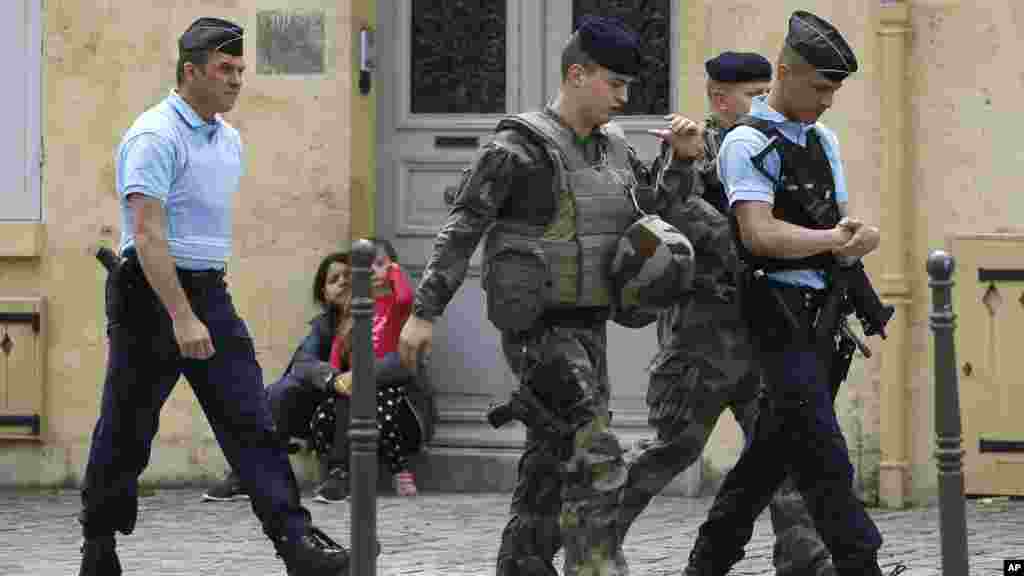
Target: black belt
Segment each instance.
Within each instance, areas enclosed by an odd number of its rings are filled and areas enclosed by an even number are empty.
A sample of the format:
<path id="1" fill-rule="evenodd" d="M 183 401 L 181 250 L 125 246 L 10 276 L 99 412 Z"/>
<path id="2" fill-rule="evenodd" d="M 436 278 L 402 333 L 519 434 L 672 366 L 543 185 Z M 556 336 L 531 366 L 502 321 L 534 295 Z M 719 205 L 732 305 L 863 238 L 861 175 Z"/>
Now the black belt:
<path id="1" fill-rule="evenodd" d="M 823 290 L 780 282 L 770 278 L 762 278 L 755 285 L 764 290 L 774 299 L 780 311 L 787 319 L 793 329 L 797 329 L 801 326 L 812 326 L 816 323 L 817 315 L 825 301 L 827 292 Z"/>
<path id="2" fill-rule="evenodd" d="M 225 270 L 213 269 L 194 270 L 179 268 L 175 268 L 180 279 L 195 283 L 219 281 L 225 276 Z"/>
<path id="3" fill-rule="evenodd" d="M 792 306 L 808 309 L 813 309 L 821 306 L 824 302 L 827 293 L 824 290 L 780 282 L 772 279 L 764 280 L 767 289 L 775 290 L 781 295 L 786 302 Z"/>
<path id="4" fill-rule="evenodd" d="M 188 295 L 194 295 L 216 289 L 224 284 L 225 270 L 213 269 L 192 270 L 176 267 L 177 277 L 182 288 Z M 129 278 L 133 278 L 142 286 L 151 289 L 143 271 L 136 251 L 132 248 L 127 248 L 122 255 L 121 270 L 126 273 Z"/>
<path id="5" fill-rule="evenodd" d="M 576 308 L 552 309 L 544 311 L 539 321 L 544 325 L 549 326 L 588 329 L 597 327 L 606 322 L 610 317 L 610 309 L 606 307 L 580 307 Z"/>
<path id="6" fill-rule="evenodd" d="M 195 270 L 176 267 L 176 271 L 178 276 L 181 280 L 193 283 L 200 283 L 220 281 L 225 275 L 225 270 L 213 268 Z M 122 258 L 125 264 L 130 267 L 137 268 L 141 274 L 141 265 L 139 261 L 138 255 L 134 247 L 129 247 L 123 251 Z"/>

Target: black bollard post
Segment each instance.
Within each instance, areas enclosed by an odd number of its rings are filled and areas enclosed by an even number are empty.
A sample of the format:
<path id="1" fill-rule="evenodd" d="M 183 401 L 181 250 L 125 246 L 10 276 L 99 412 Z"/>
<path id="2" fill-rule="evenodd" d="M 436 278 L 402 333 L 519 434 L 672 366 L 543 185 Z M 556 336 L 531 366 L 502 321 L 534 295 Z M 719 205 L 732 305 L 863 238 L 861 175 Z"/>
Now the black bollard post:
<path id="1" fill-rule="evenodd" d="M 371 296 L 371 264 L 375 255 L 375 246 L 367 240 L 359 240 L 352 246 L 352 312 L 353 316 L 352 343 L 352 363 L 353 373 L 351 415 L 349 434 L 351 449 L 351 518 L 351 559 L 349 574 L 375 576 L 377 549 L 376 526 L 376 503 L 378 439 L 379 435 L 376 417 L 376 389 L 371 331 L 374 302 Z M 343 422 L 338 418 L 339 426 Z"/>
<path id="2" fill-rule="evenodd" d="M 948 576 L 968 575 L 967 541 L 963 476 L 962 472 L 961 423 L 954 339 L 955 319 L 951 296 L 953 283 L 954 258 L 942 250 L 935 250 L 930 255 L 926 264 L 932 290 L 933 306 L 930 323 L 934 336 L 935 421 L 937 436 L 936 454 L 938 473 L 940 531 L 943 575 Z"/>

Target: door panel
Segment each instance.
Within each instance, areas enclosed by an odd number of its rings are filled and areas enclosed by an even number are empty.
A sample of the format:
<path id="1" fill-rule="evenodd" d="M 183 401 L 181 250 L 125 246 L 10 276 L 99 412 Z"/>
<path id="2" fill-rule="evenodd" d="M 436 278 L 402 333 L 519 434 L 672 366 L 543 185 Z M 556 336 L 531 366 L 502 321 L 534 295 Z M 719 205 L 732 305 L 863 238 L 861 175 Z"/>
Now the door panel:
<path id="1" fill-rule="evenodd" d="M 960 402 L 963 428 L 964 468 L 965 491 L 969 494 L 1024 496 L 1024 422 L 1016 411 L 1024 402 L 1024 356 L 1019 353 L 1019 344 L 1024 338 L 1024 238 L 992 235 L 984 237 L 959 238 L 954 241 L 953 252 L 957 261 L 954 290 L 954 311 L 957 316 L 956 336 Z"/>
<path id="2" fill-rule="evenodd" d="M 523 45 L 522 29 L 538 29 L 541 15 L 538 2 L 518 0 L 472 3 L 437 0 L 393 0 L 378 2 L 379 63 L 378 120 L 378 160 L 377 235 L 391 239 L 406 270 L 417 283 L 431 252 L 434 238 L 448 214 L 444 194 L 453 192 L 480 146 L 491 138 L 493 128 L 501 117 L 525 108 L 520 99 L 541 92 L 539 75 L 520 63 L 540 60 L 540 46 Z M 479 286 L 478 249 L 464 284 L 435 325 L 431 377 L 438 392 L 440 420 L 433 446 L 454 448 L 521 444 L 522 428 L 510 427 L 495 432 L 484 423 L 484 412 L 490 403 L 504 397 L 516 384 L 501 355 L 499 335 L 483 315 L 483 293 Z"/>

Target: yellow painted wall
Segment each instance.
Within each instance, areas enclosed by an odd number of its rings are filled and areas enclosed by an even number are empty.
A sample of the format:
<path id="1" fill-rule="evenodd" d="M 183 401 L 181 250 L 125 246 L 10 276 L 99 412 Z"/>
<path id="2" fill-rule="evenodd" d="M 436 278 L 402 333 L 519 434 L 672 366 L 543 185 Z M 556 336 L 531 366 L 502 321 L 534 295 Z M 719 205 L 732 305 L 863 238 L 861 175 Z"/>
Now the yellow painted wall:
<path id="1" fill-rule="evenodd" d="M 352 219 L 351 234 L 353 239 L 369 237 L 374 235 L 376 176 L 376 87 L 378 83 L 379 71 L 371 72 L 371 88 L 368 94 L 362 95 L 359 89 L 359 33 L 361 28 L 367 27 L 372 30 L 376 28 L 376 0 L 351 0 L 351 28 L 353 56 L 352 79 L 351 121 L 350 166 Z"/>
<path id="2" fill-rule="evenodd" d="M 356 180 L 351 163 L 352 142 L 373 135 L 369 117 L 353 125 L 352 6 L 331 0 L 268 0 L 171 3 L 153 0 L 107 3 L 73 0 L 44 3 L 43 133 L 46 162 L 43 170 L 44 220 L 40 258 L 0 259 L 0 296 L 43 295 L 47 300 L 49 316 L 43 446 L 0 441 L 0 482 L 12 484 L 76 482 L 83 472 L 90 435 L 97 415 L 106 355 L 102 298 L 104 271 L 85 251 L 90 242 L 115 242 L 120 233 L 119 207 L 114 187 L 113 153 L 123 132 L 142 111 L 160 101 L 175 84 L 176 38 L 198 16 L 219 16 L 234 20 L 255 37 L 257 11 L 273 9 L 324 11 L 327 71 L 317 76 L 271 76 L 256 73 L 255 41 L 247 42 L 248 71 L 237 108 L 225 116 L 242 133 L 247 171 L 234 205 L 234 251 L 227 276 L 236 305 L 254 336 L 267 384 L 279 376 L 314 310 L 310 295 L 313 271 L 324 253 L 348 245 L 353 189 L 359 189 L 360 211 L 365 213 L 372 184 L 362 167 Z M 220 475 L 224 460 L 188 386 L 182 380 L 165 407 L 152 463 L 143 480 L 183 481 L 199 474 Z M 364 12 L 372 2 L 358 3 Z"/>
<path id="3" fill-rule="evenodd" d="M 919 213 L 906 232 L 915 236 L 914 251 L 910 256 L 915 281 L 910 353 L 911 399 L 909 426 L 913 451 L 913 491 L 931 496 L 937 487 L 937 473 L 934 462 L 934 388 L 928 319 L 931 300 L 923 265 L 929 249 L 945 247 L 951 234 L 1024 231 L 1024 197 L 1020 196 L 1022 151 L 1018 136 L 1024 127 L 1019 105 L 1024 97 L 1024 66 L 1018 58 L 1024 46 L 1024 5 L 1013 0 L 992 0 L 982 3 L 947 0 L 911 1 L 910 19 L 913 30 L 908 67 L 912 109 L 913 161 L 911 180 Z M 977 282 L 976 272 L 959 268 L 954 279 L 958 282 Z"/>

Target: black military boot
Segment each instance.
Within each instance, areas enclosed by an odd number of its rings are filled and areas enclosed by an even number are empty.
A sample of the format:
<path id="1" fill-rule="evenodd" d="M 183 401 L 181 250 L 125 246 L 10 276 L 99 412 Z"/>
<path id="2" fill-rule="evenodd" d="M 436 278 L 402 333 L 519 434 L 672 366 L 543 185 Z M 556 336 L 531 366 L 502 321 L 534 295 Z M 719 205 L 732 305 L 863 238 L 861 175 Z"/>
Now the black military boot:
<path id="1" fill-rule="evenodd" d="M 736 551 L 729 557 L 721 557 L 714 554 L 706 540 L 699 537 L 690 552 L 688 563 L 682 572 L 682 576 L 725 576 L 733 565 L 741 560 L 746 554 L 741 550 Z"/>
<path id="2" fill-rule="evenodd" d="M 279 555 L 283 560 L 286 566 L 288 576 L 348 576 L 349 556 L 347 549 L 335 542 L 319 529 L 311 525 L 307 531 L 298 542 L 292 542 L 282 539 L 276 545 Z"/>
<path id="3" fill-rule="evenodd" d="M 123 573 L 115 549 L 116 545 L 114 537 L 111 535 L 102 537 L 86 539 L 80 548 L 83 555 L 79 573 L 79 576 L 119 576 Z"/>

